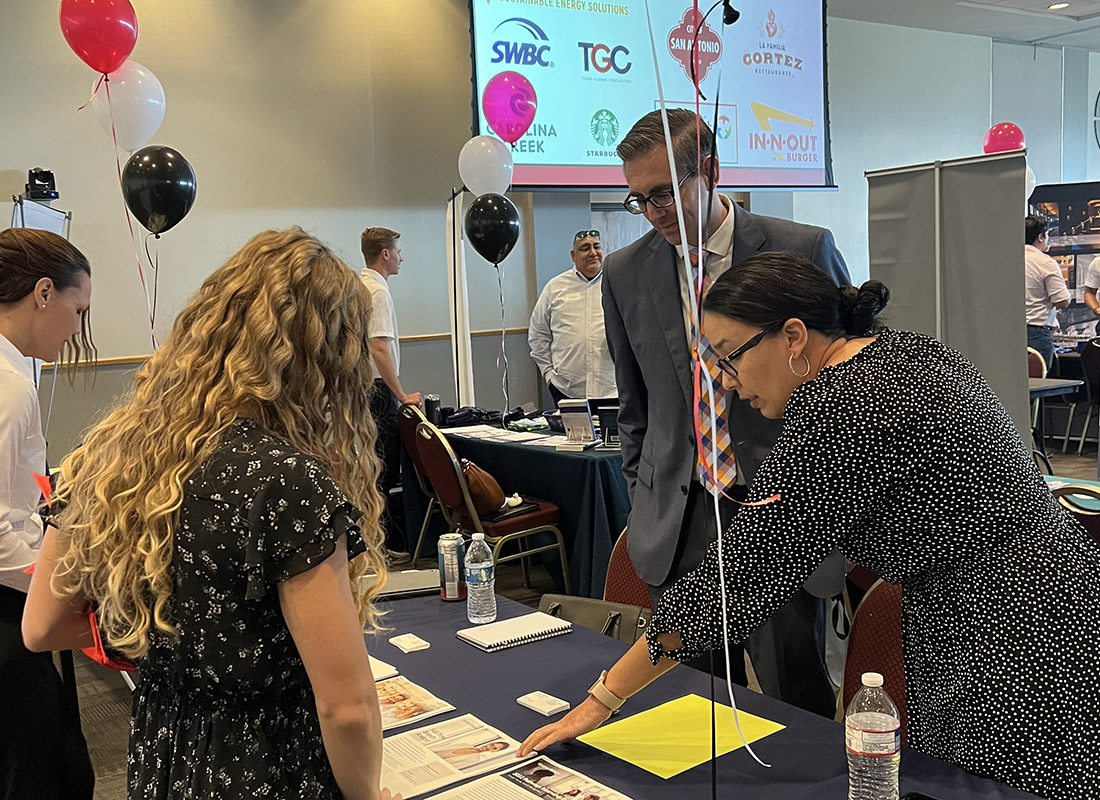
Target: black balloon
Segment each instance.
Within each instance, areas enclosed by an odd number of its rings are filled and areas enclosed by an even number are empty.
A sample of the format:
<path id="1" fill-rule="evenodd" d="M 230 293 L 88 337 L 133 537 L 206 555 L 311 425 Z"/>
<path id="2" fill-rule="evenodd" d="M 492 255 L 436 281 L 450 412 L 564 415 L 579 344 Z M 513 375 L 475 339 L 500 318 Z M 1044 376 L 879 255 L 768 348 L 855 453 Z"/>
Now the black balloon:
<path id="1" fill-rule="evenodd" d="M 517 243 L 521 229 L 518 211 L 512 202 L 502 195 L 490 193 L 479 196 L 470 206 L 465 216 L 465 230 L 467 239 L 477 252 L 495 266 L 505 259 Z"/>
<path id="2" fill-rule="evenodd" d="M 147 146 L 133 153 L 123 168 L 122 177 L 122 190 L 125 201 L 131 212 L 146 229 L 155 234 L 159 234 L 172 228 L 185 217 L 193 205 L 197 191 L 195 174 L 191 166 L 183 156 L 172 148 L 161 146 Z"/>

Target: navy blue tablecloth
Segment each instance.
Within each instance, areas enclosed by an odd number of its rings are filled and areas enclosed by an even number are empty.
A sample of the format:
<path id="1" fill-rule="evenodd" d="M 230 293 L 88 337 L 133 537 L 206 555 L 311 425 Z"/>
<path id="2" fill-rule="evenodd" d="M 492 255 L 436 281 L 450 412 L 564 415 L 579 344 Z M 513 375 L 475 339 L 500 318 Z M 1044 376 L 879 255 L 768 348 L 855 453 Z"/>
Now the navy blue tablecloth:
<path id="1" fill-rule="evenodd" d="M 494 476 L 505 492 L 533 496 L 555 503 L 561 510 L 560 528 L 566 543 L 572 594 L 602 598 L 607 566 L 615 539 L 626 525 L 630 507 L 620 453 L 613 451 L 558 452 L 554 448 L 512 443 L 495 442 L 463 437 L 453 431 L 443 430 L 459 457 L 469 459 Z M 410 463 L 403 472 L 403 493 L 407 527 L 414 546 L 428 500 L 420 491 Z M 441 519 L 437 519 L 426 536 L 424 554 L 434 553 L 435 540 L 447 530 Z M 542 560 L 553 577 L 559 572 L 555 552 L 542 553 Z"/>
<path id="2" fill-rule="evenodd" d="M 576 626 L 570 634 L 489 654 L 457 639 L 454 631 L 467 626 L 464 603 L 447 603 L 435 596 L 386 602 L 383 606 L 392 611 L 385 619 L 394 631 L 366 639 L 369 652 L 396 667 L 405 676 L 456 706 L 455 714 L 471 713 L 521 742 L 532 731 L 548 722 L 547 718 L 516 703 L 516 697 L 538 689 L 576 704 L 584 698 L 587 687 L 626 650 L 624 644 Z M 771 768 L 760 767 L 743 748 L 717 758 L 719 797 L 741 800 L 847 800 L 847 769 L 842 725 L 740 687 L 734 687 L 739 708 L 785 725 L 785 729 L 753 744 L 753 749 Z M 665 780 L 581 743 L 563 743 L 547 748 L 544 754 L 637 800 L 691 800 L 710 797 L 710 764 L 705 764 Z M 1030 795 L 981 779 L 946 763 L 905 748 L 901 761 L 901 793 L 921 792 L 939 800 L 1026 800 Z M 690 693 L 710 696 L 710 676 L 681 665 L 630 699 L 619 714 L 626 716 Z M 404 654 L 385 640 L 406 631 L 415 633 L 432 643 L 428 650 Z M 530 609 L 499 597 L 499 619 L 528 613 Z M 724 681 L 717 681 L 718 702 L 728 703 Z"/>

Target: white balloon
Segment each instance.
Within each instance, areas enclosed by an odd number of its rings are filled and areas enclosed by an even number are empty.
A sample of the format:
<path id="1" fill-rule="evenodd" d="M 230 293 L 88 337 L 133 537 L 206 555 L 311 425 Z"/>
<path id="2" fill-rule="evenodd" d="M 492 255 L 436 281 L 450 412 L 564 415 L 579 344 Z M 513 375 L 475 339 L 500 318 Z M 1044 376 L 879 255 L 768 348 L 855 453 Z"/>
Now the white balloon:
<path id="1" fill-rule="evenodd" d="M 460 175 L 467 189 L 477 197 L 488 193 L 504 194 L 511 182 L 513 169 L 513 162 L 510 150 L 501 140 L 490 136 L 480 135 L 472 138 L 464 145 L 459 155 L 458 164 Z"/>
<path id="2" fill-rule="evenodd" d="M 119 69 L 109 75 L 109 85 L 101 85 L 91 101 L 97 120 L 108 136 L 112 136 L 112 117 L 115 138 L 120 149 L 132 152 L 140 148 L 148 142 L 160 127 L 165 113 L 165 96 L 161 83 L 149 69 L 134 61 L 126 61 Z"/>
<path id="3" fill-rule="evenodd" d="M 1035 174 L 1030 165 L 1026 165 L 1025 190 L 1025 206 L 1029 201 L 1032 193 L 1035 188 L 1037 182 Z"/>

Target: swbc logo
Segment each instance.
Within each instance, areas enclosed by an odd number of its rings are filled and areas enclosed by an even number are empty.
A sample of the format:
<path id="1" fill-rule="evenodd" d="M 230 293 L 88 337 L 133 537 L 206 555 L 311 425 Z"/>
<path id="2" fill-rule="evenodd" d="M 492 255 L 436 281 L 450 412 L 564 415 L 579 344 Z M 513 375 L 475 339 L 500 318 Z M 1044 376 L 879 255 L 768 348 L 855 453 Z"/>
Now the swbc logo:
<path id="1" fill-rule="evenodd" d="M 605 74 L 611 70 L 620 75 L 626 74 L 632 67 L 632 62 L 626 59 L 631 53 L 625 46 L 619 45 L 612 47 L 605 44 L 595 43 L 579 42 L 578 47 L 582 50 L 584 71 L 588 72 L 592 69 L 601 74 Z"/>
<path id="2" fill-rule="evenodd" d="M 549 39 L 543 30 L 535 23 L 523 18 L 515 17 L 503 21 L 496 26 L 494 32 L 500 31 L 502 27 L 511 26 L 492 47 L 493 55 L 490 63 L 497 64 L 502 63 L 512 65 L 553 67 L 554 63 L 549 58 L 550 48 Z M 514 28 L 520 29 L 515 37 L 503 38 Z M 531 37 L 532 41 L 516 41 L 517 37 Z"/>

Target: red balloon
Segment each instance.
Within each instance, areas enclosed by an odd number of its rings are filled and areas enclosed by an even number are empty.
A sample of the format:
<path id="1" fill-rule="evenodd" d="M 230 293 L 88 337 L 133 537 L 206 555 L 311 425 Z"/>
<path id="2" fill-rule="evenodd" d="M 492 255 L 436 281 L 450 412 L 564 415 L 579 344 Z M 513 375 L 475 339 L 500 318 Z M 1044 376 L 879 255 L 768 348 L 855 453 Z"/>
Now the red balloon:
<path id="1" fill-rule="evenodd" d="M 983 150 L 986 154 L 1024 149 L 1026 145 L 1023 131 L 1015 123 L 1001 122 L 991 127 L 984 136 Z"/>
<path id="2" fill-rule="evenodd" d="M 66 41 L 75 53 L 96 72 L 107 74 L 115 71 L 127 60 L 134 48 L 138 32 L 136 13 L 129 0 L 61 0 L 59 16 L 61 28 Z"/>
<path id="3" fill-rule="evenodd" d="M 537 101 L 534 88 L 527 78 L 518 73 L 509 71 L 497 74 L 488 81 L 482 96 L 482 107 L 487 124 L 506 142 L 514 144 L 529 128 L 535 117 Z"/>

